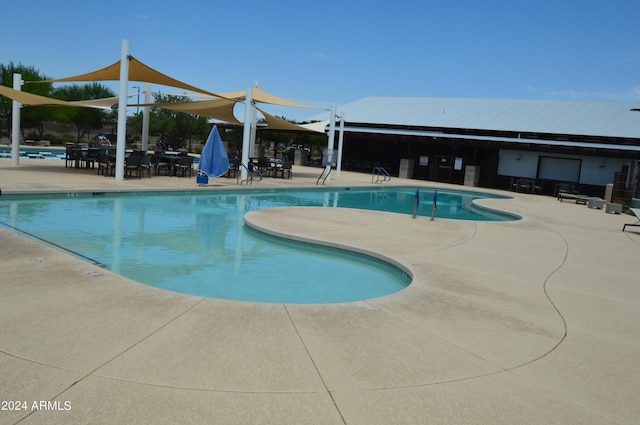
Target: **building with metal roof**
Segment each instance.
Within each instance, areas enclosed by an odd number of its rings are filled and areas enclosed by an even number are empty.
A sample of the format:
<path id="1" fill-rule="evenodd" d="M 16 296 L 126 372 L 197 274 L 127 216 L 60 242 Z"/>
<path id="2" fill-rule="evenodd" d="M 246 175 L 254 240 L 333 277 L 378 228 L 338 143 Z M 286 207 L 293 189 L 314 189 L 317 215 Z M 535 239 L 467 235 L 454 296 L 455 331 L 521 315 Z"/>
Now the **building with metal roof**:
<path id="1" fill-rule="evenodd" d="M 631 102 L 598 102 L 542 100 L 380 97 L 368 97 L 337 108 L 337 115 L 344 117 L 344 140 L 342 168 L 366 171 L 375 166 L 382 166 L 399 175 L 406 177 L 501 188 L 510 188 L 515 179 L 532 179 L 538 181 L 542 192 L 551 193 L 558 182 L 570 183 L 586 194 L 603 197 L 607 184 L 615 184 L 620 198 L 635 196 L 635 185 L 640 157 L 640 112 L 633 112 L 640 104 Z M 328 113 L 315 116 L 311 120 L 328 120 Z"/>

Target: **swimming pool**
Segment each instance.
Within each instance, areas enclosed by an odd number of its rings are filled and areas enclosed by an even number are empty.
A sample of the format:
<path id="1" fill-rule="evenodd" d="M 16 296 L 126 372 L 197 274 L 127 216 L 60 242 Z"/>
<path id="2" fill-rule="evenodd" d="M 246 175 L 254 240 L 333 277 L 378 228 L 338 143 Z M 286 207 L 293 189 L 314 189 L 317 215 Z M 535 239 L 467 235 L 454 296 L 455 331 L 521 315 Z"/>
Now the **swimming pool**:
<path id="1" fill-rule="evenodd" d="M 412 213 L 416 189 L 392 188 L 371 188 L 367 189 L 295 190 L 256 190 L 179 193 L 153 192 L 120 194 L 108 193 L 55 195 L 47 196 L 13 195 L 0 197 L 0 223 L 9 228 L 26 233 L 98 264 L 114 272 L 150 286 L 195 295 L 235 300 L 284 303 L 333 303 L 375 298 L 402 290 L 411 282 L 407 272 L 382 261 L 346 252 L 279 240 L 245 228 L 243 217 L 246 212 L 264 208 L 291 206 L 310 206 L 360 208 Z M 469 192 L 440 191 L 438 196 L 439 216 L 481 220 L 495 219 L 514 220 L 513 216 L 478 215 L 467 205 L 482 195 Z M 423 191 L 420 212 L 424 215 L 431 214 L 431 198 Z"/>
<path id="2" fill-rule="evenodd" d="M 20 147 L 19 154 L 20 158 L 37 159 L 45 159 L 66 160 L 66 152 L 64 148 L 41 148 L 43 147 L 26 148 Z M 0 147 L 0 158 L 12 158 L 12 152 L 11 147 Z M 194 164 L 199 164 L 199 156 L 194 156 Z"/>
<path id="3" fill-rule="evenodd" d="M 24 148 L 20 147 L 19 152 L 20 158 L 41 159 L 49 159 L 64 160 L 66 156 L 65 149 L 32 148 Z M 0 158 L 12 158 L 12 151 L 11 146 L 7 148 L 0 148 Z"/>

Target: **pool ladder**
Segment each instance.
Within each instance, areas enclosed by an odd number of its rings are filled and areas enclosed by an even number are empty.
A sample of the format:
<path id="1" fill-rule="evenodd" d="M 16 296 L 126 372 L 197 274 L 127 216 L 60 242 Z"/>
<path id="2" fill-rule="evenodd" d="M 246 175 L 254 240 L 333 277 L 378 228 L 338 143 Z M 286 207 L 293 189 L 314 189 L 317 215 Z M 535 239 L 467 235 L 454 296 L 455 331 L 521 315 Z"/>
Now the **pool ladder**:
<path id="1" fill-rule="evenodd" d="M 263 177 L 262 174 L 258 168 L 254 166 L 250 168 L 245 165 L 241 163 L 240 166 L 246 169 L 247 171 L 247 179 L 245 180 L 240 180 L 240 174 L 242 173 L 237 173 L 237 184 L 247 183 L 247 185 L 251 185 L 253 183 L 254 179 L 254 172 L 257 173 L 257 174 L 259 178 L 258 182 L 262 181 Z"/>
<path id="2" fill-rule="evenodd" d="M 326 168 L 323 168 L 323 170 L 321 174 L 318 178 L 316 184 L 317 186 L 322 178 L 322 184 L 324 185 L 326 181 L 329 177 L 333 168 L 329 167 L 329 170 L 325 176 L 325 174 Z M 324 176 L 324 180 L 323 178 Z"/>
<path id="3" fill-rule="evenodd" d="M 391 176 L 385 168 L 381 167 L 374 167 L 372 171 L 372 183 L 380 183 L 388 181 L 391 181 Z"/>

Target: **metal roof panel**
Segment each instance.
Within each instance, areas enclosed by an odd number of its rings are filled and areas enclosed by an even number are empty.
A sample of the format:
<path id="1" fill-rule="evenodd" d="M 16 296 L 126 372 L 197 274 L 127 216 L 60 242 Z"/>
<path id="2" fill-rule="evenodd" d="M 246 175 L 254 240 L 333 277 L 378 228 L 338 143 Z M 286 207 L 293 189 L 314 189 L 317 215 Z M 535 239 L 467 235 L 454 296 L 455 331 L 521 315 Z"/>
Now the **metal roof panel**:
<path id="1" fill-rule="evenodd" d="M 442 98 L 368 97 L 337 108 L 338 114 L 345 113 L 345 121 L 350 124 L 362 124 L 448 128 L 458 128 L 501 131 L 634 138 L 640 138 L 640 112 L 631 112 L 630 109 L 639 107 L 639 103 L 629 102 L 604 102 L 547 100 L 486 99 Z M 329 114 L 324 113 L 311 118 L 314 120 L 327 119 Z"/>

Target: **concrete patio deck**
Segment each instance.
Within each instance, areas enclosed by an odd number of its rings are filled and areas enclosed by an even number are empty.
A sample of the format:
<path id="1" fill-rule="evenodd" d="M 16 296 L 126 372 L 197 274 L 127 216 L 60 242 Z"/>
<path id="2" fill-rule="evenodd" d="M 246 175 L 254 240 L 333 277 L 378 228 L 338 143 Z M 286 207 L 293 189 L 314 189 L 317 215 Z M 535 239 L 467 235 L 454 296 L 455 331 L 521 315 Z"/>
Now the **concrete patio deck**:
<path id="1" fill-rule="evenodd" d="M 640 232 L 632 228 L 622 233 L 623 224 L 635 221 L 631 215 L 616 215 L 539 195 L 508 193 L 513 199 L 483 201 L 485 205 L 519 214 L 524 219 L 513 222 L 468 222 L 420 218 L 381 212 L 298 207 L 250 212 L 245 219 L 253 226 L 278 235 L 346 247 L 388 259 L 410 270 L 413 283 L 400 293 L 361 302 L 321 305 L 270 304 L 228 301 L 180 294 L 147 287 L 0 227 L 0 424 L 249 424 L 638 424 L 640 415 Z M 29 191 L 138 190 L 238 188 L 234 179 L 213 179 L 209 188 L 196 187 L 195 178 L 157 177 L 120 181 L 95 175 L 95 170 L 64 169 L 64 161 L 24 160 L 16 167 L 7 159 L 0 159 L 0 188 L 4 194 Z M 266 179 L 252 187 L 314 186 L 320 169 L 295 166 L 292 180 Z M 371 175 L 343 172 L 326 186 L 371 185 Z M 452 187 L 431 182 L 393 179 L 391 185 Z"/>

